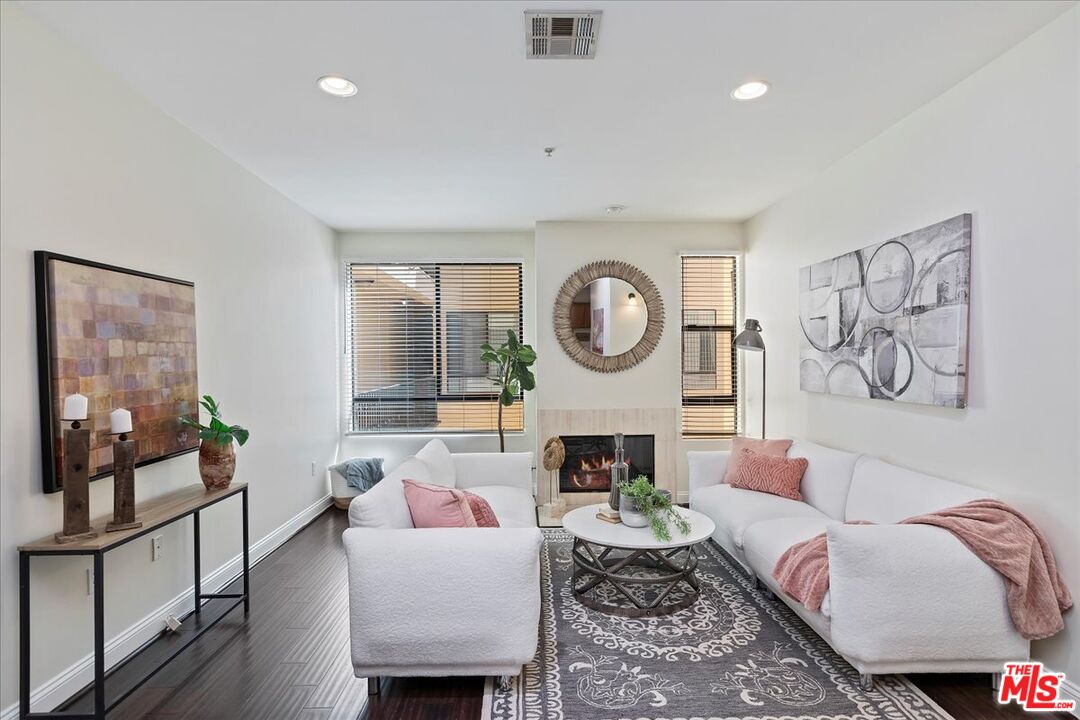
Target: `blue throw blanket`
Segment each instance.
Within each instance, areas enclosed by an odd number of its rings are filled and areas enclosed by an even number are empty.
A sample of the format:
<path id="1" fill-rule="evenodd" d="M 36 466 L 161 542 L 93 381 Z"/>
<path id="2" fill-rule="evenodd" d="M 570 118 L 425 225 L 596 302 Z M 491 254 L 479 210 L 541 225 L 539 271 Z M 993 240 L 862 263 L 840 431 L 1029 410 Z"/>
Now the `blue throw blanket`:
<path id="1" fill-rule="evenodd" d="M 383 458 L 353 458 L 330 468 L 344 478 L 349 486 L 356 488 L 362 493 L 370 489 L 384 477 L 383 466 Z"/>

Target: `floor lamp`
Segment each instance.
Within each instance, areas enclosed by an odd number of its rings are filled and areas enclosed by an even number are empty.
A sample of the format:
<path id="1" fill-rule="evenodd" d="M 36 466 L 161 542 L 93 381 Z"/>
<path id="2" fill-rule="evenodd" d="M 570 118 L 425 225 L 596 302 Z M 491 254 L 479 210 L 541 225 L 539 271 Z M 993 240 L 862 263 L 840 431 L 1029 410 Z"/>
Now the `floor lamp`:
<path id="1" fill-rule="evenodd" d="M 764 440 L 765 436 L 765 398 L 766 380 L 765 345 L 761 336 L 761 326 L 757 319 L 745 319 L 744 330 L 737 335 L 734 341 L 735 346 L 740 350 L 755 352 L 760 352 L 762 356 L 762 426 L 761 435 Z"/>

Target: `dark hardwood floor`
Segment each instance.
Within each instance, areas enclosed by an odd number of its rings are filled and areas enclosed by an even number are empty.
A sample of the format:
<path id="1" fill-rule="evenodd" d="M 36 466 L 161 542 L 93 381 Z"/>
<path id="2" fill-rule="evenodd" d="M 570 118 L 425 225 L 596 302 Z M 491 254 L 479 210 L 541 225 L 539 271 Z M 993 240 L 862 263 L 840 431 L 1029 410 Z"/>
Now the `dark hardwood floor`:
<path id="1" fill-rule="evenodd" d="M 482 678 L 400 679 L 385 682 L 380 696 L 368 697 L 365 682 L 353 677 L 349 656 L 346 567 L 340 537 L 347 524 L 346 513 L 331 509 L 252 569 L 252 612 L 246 622 L 241 610 L 234 611 L 110 714 L 111 720 L 477 720 L 481 716 Z M 987 675 L 938 676 L 913 676 L 913 680 L 957 720 L 1006 720 L 1028 716 L 1015 706 L 999 706 L 994 702 Z M 1042 713 L 1039 718 L 1057 717 Z"/>

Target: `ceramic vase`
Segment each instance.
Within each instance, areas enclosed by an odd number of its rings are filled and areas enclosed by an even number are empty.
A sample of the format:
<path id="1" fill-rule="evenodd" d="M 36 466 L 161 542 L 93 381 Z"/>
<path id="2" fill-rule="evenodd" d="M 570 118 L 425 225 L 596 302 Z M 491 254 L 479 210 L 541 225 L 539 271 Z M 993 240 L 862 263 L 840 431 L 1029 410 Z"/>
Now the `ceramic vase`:
<path id="1" fill-rule="evenodd" d="M 645 527 L 649 525 L 649 522 L 645 515 L 638 511 L 635 500 L 629 496 L 621 495 L 619 502 L 619 512 L 622 523 L 630 527 Z"/>
<path id="2" fill-rule="evenodd" d="M 230 485 L 234 475 L 236 461 L 235 450 L 233 442 L 219 443 L 203 439 L 200 444 L 199 455 L 199 469 L 202 481 L 207 490 L 217 490 L 226 488 Z"/>

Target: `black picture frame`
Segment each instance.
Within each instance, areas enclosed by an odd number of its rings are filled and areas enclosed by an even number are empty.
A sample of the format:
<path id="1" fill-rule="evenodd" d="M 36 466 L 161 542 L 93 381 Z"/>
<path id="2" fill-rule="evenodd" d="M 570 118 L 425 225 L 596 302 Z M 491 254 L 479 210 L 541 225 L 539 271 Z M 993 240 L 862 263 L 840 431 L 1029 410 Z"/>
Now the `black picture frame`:
<path id="1" fill-rule="evenodd" d="M 52 261 L 65 262 L 194 288 L 194 282 L 112 265 L 91 260 L 42 250 L 34 251 L 34 261 L 36 308 L 37 352 L 43 493 L 47 494 L 59 492 L 63 489 L 60 474 L 57 470 L 55 424 L 61 420 L 53 414 L 57 403 L 53 393 L 53 350 L 56 344 L 50 301 L 54 291 L 49 270 Z M 197 444 L 192 447 L 137 461 L 135 467 L 145 466 L 198 451 Z M 109 477 L 114 473 L 110 470 L 91 475 L 91 481 Z"/>

